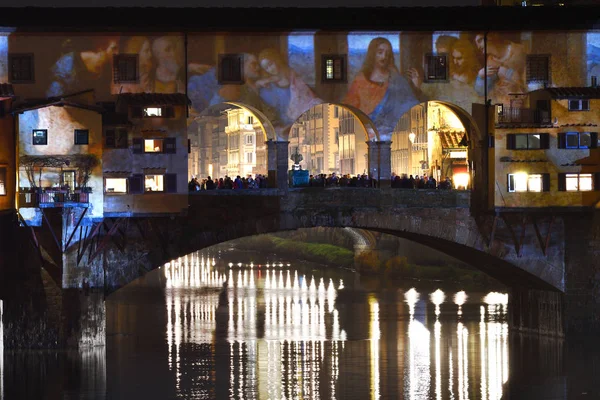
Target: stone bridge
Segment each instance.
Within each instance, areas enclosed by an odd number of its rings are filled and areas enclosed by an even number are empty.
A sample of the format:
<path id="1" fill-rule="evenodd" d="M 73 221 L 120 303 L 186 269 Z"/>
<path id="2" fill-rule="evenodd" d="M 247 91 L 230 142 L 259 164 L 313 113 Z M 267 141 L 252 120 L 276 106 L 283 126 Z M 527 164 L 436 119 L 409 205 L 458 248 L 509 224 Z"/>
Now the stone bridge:
<path id="1" fill-rule="evenodd" d="M 29 272 L 36 269 L 30 266 L 39 258 L 39 273 L 44 284 L 43 292 L 46 299 L 56 298 L 62 309 L 55 313 L 55 320 L 81 319 L 88 321 L 56 333 L 59 341 L 83 345 L 91 343 L 81 338 L 82 327 L 102 319 L 85 317 L 86 313 L 99 311 L 99 306 L 89 300 L 88 292 L 98 291 L 100 299 L 168 261 L 209 246 L 245 236 L 311 227 L 348 227 L 392 234 L 429 246 L 470 264 L 507 285 L 511 291 L 509 312 L 513 329 L 561 336 L 568 332 L 599 332 L 600 293 L 597 242 L 598 231 L 595 212 L 561 213 L 555 210 L 474 213 L 470 208 L 470 191 L 458 191 L 348 188 L 303 188 L 286 190 L 271 189 L 230 191 L 202 191 L 188 195 L 189 207 L 187 215 L 143 216 L 113 216 L 73 233 L 57 214 L 55 222 L 49 217 L 49 223 L 67 229 L 62 233 L 64 250 L 61 257 L 52 256 L 52 241 L 44 228 L 19 228 L 14 240 L 27 263 Z M 38 230 L 34 241 L 21 238 L 24 229 Z M 33 257 L 34 242 L 40 245 L 39 257 Z M 10 299 L 16 290 L 5 289 L 3 297 Z M 74 312 L 69 305 L 76 302 L 80 301 Z M 11 314 L 10 305 L 5 313 Z"/>

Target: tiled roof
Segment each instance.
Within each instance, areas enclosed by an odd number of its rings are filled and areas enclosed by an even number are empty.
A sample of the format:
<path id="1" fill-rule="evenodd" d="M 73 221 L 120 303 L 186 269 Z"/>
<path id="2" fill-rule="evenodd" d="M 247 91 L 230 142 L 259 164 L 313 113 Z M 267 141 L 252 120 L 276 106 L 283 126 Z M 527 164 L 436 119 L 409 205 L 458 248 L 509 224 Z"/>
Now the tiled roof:
<path id="1" fill-rule="evenodd" d="M 530 163 L 547 162 L 547 160 L 545 159 L 514 159 L 510 157 L 506 156 L 500 158 L 500 162 L 522 163 Z"/>
<path id="2" fill-rule="evenodd" d="M 570 124 L 564 124 L 559 126 L 562 127 L 595 127 L 599 125 L 591 123 L 584 124 L 586 123 L 574 123 Z"/>
<path id="3" fill-rule="evenodd" d="M 461 143 L 465 137 L 466 133 L 465 132 L 443 131 L 439 131 L 438 133 L 440 137 L 442 148 L 463 148 L 461 147 L 467 148 L 466 143 Z"/>
<path id="4" fill-rule="evenodd" d="M 548 92 L 552 98 L 557 99 L 579 98 L 594 99 L 600 99 L 600 87 L 593 87 L 551 87 L 553 88 L 538 89 Z"/>
<path id="5" fill-rule="evenodd" d="M 51 106 L 68 106 L 78 108 L 85 109 L 98 112 L 102 112 L 104 110 L 102 108 L 97 106 L 81 103 L 71 101 L 62 99 L 52 98 L 47 98 L 49 99 L 34 100 L 22 103 L 17 105 L 13 111 L 14 113 L 18 113 Z"/>
<path id="6" fill-rule="evenodd" d="M 15 96 L 12 84 L 6 83 L 0 83 L 0 97 L 13 97 Z"/>
<path id="7" fill-rule="evenodd" d="M 127 104 L 132 105 L 146 106 L 151 105 L 161 106 L 166 105 L 182 105 L 191 104 L 190 99 L 185 94 L 177 93 L 172 94 L 156 93 L 125 93 L 119 95 L 119 100 Z"/>
<path id="8" fill-rule="evenodd" d="M 526 124 L 516 123 L 512 123 L 510 124 L 497 124 L 494 126 L 498 129 L 533 129 L 552 128 L 556 128 L 558 127 L 551 124 Z"/>

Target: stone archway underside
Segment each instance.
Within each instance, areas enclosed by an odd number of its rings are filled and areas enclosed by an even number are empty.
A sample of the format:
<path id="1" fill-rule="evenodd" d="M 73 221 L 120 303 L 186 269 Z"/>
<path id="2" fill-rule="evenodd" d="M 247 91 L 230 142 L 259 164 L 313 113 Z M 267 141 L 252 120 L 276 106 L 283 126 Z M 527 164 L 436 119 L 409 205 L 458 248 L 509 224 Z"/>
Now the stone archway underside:
<path id="1" fill-rule="evenodd" d="M 533 234 L 522 243 L 521 257 L 516 251 L 508 230 L 498 229 L 492 243 L 488 245 L 489 233 L 485 231 L 493 224 L 491 219 L 479 220 L 471 216 L 468 206 L 469 192 L 442 191 L 438 192 L 418 191 L 354 189 L 350 190 L 305 190 L 291 191 L 284 197 L 276 190 L 263 190 L 257 193 L 229 193 L 225 195 L 210 192 L 191 196 L 189 212 L 186 217 L 172 218 L 140 218 L 135 225 L 154 224 L 150 231 L 159 233 L 153 238 L 142 239 L 137 229 L 127 233 L 128 246 L 125 250 L 127 260 L 135 260 L 128 264 L 123 262 L 123 254 L 116 248 L 109 248 L 106 254 L 107 286 L 112 290 L 116 290 L 147 272 L 173 259 L 209 246 L 245 236 L 314 227 L 350 227 L 391 234 L 418 242 L 455 257 L 480 269 L 507 285 L 560 291 L 564 290 L 564 251 L 561 246 L 561 237 L 553 237 L 545 256 L 540 249 Z"/>

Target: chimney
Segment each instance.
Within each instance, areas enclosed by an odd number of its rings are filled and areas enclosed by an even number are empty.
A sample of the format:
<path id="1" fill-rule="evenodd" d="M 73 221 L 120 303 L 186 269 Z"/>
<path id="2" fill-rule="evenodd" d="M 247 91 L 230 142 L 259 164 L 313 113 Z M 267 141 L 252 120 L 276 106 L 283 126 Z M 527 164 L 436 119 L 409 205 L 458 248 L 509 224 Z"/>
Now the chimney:
<path id="1" fill-rule="evenodd" d="M 597 87 L 597 76 L 591 76 L 591 87 Z"/>

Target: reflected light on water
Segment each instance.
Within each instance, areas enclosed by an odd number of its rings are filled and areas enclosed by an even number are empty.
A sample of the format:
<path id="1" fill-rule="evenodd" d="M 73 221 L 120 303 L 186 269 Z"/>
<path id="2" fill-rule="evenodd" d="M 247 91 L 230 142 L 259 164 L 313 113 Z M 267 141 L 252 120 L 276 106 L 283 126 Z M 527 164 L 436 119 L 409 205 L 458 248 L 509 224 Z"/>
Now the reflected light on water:
<path id="1" fill-rule="evenodd" d="M 461 316 L 462 314 L 462 306 L 465 304 L 468 297 L 464 291 L 458 291 L 454 296 L 454 302 L 458 307 L 458 315 Z"/>
<path id="2" fill-rule="evenodd" d="M 231 262 L 226 274 L 219 273 L 216 267 L 218 260 L 200 257 L 195 253 L 165 264 L 167 319 L 166 333 L 169 369 L 175 373 L 177 390 L 182 391 L 182 379 L 191 379 L 182 375 L 181 345 L 190 343 L 216 345 L 219 340 L 226 341 L 229 351 L 229 394 L 237 398 L 319 398 L 323 362 L 330 364 L 331 374 L 326 384 L 334 394 L 339 374 L 339 352 L 343 350 L 346 333 L 340 326 L 339 313 L 335 306 L 336 292 L 344 284 L 341 279 L 337 290 L 333 281 L 294 271 L 280 269 L 284 264 L 272 264 L 272 268 L 254 269 L 252 264 L 236 263 L 246 267 L 238 269 Z M 214 377 L 213 366 L 207 365 L 196 378 L 210 382 Z M 218 323 L 227 326 L 223 337 L 214 333 L 219 331 Z M 208 399 L 211 393 L 207 390 L 194 394 Z M 221 290 L 226 290 L 225 305 L 219 299 Z M 264 320 L 258 323 L 259 309 L 264 310 Z M 257 329 L 259 325 L 264 326 L 264 334 L 259 337 Z M 220 313 L 225 317 L 218 322 Z M 225 280 L 229 285 L 222 289 Z M 374 356 L 378 357 L 378 351 L 373 351 Z"/>
<path id="3" fill-rule="evenodd" d="M 431 302 L 435 305 L 435 315 L 439 317 L 440 311 L 440 306 L 445 300 L 445 296 L 444 292 L 439 289 L 436 290 L 436 291 L 430 294 L 430 298 Z"/>
<path id="4" fill-rule="evenodd" d="M 370 366 L 371 372 L 370 376 L 371 394 L 371 399 L 379 399 L 380 395 L 380 381 L 379 358 L 379 342 L 381 331 L 380 333 L 379 318 L 379 305 L 374 295 L 370 294 L 368 298 L 370 321 L 369 328 L 370 350 Z"/>

